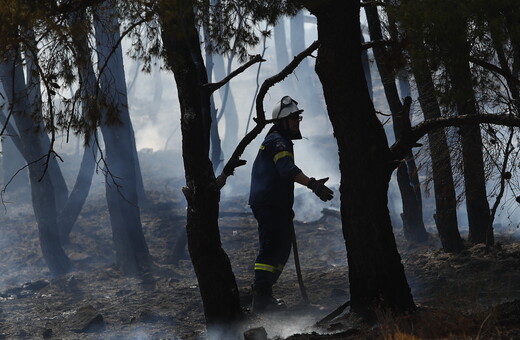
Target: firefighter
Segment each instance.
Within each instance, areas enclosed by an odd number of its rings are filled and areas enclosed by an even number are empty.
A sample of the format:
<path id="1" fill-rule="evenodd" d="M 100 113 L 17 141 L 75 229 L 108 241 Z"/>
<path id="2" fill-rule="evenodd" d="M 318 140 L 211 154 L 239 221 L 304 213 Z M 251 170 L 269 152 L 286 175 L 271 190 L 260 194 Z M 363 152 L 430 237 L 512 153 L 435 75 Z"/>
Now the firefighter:
<path id="1" fill-rule="evenodd" d="M 285 303 L 281 300 L 275 299 L 272 294 L 272 287 L 280 275 L 288 259 L 291 249 L 291 239 L 293 224 L 294 182 L 307 186 L 323 201 L 327 201 L 333 198 L 333 191 L 324 185 L 328 178 L 318 180 L 308 177 L 295 165 L 292 140 L 302 139 L 299 127 L 303 111 L 297 107 L 297 102 L 288 96 L 284 96 L 273 108 L 272 115 L 274 126 L 270 129 L 263 142 L 253 165 L 252 171 L 249 204 L 258 223 L 259 241 L 259 250 L 254 267 L 253 295 L 252 312 L 257 313 L 285 309 Z"/>

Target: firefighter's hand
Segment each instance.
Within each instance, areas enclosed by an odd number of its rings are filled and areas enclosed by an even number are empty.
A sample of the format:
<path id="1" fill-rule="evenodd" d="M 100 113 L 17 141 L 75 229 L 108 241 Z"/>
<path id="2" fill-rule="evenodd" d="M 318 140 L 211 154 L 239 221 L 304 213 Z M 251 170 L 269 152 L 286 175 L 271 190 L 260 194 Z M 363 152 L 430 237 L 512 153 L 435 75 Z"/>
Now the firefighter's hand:
<path id="1" fill-rule="evenodd" d="M 307 187 L 313 191 L 323 202 L 328 201 L 332 199 L 333 197 L 333 191 L 323 184 L 330 178 L 327 177 L 317 180 L 314 178 L 310 178 Z"/>

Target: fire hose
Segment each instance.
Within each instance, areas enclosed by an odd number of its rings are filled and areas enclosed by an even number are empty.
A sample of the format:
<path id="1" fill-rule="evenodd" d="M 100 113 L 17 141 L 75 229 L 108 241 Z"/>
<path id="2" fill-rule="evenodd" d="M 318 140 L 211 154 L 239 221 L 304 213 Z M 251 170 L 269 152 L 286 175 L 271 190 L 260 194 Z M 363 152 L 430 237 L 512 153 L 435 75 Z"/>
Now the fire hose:
<path id="1" fill-rule="evenodd" d="M 295 263 L 295 267 L 299 286 L 301 293 L 303 301 L 307 304 L 309 304 L 309 301 L 307 293 L 304 284 L 302 276 L 299 258 L 297 245 L 296 236 L 294 225 L 294 223 L 291 223 L 291 234 L 292 241 L 293 255 Z"/>

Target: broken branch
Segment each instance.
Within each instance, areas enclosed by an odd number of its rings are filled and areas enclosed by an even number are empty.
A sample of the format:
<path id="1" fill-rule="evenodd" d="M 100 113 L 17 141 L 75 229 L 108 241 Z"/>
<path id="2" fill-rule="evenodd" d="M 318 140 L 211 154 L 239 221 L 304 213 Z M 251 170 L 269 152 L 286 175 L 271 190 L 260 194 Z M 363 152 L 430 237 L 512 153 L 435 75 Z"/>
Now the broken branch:
<path id="1" fill-rule="evenodd" d="M 230 74 L 220 81 L 216 83 L 210 83 L 203 85 L 208 88 L 209 94 L 210 94 L 217 90 L 226 84 L 233 78 L 244 71 L 255 63 L 267 61 L 260 56 L 262 55 L 256 55 L 252 58 L 246 63 L 234 71 L 230 73 Z"/>

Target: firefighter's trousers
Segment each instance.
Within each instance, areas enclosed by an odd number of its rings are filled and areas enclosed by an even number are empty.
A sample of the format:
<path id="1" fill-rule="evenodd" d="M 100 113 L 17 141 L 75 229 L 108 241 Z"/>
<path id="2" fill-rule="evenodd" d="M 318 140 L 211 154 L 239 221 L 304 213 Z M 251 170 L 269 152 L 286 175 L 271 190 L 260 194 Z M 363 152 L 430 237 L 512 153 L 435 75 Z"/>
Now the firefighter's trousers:
<path id="1" fill-rule="evenodd" d="M 291 248 L 291 235 L 294 213 L 291 208 L 282 208 L 270 206 L 251 206 L 253 213 L 258 223 L 259 243 L 259 252 L 255 264 L 254 288 L 257 293 L 268 295 L 272 295 L 272 287 L 282 272 L 290 254 Z"/>

